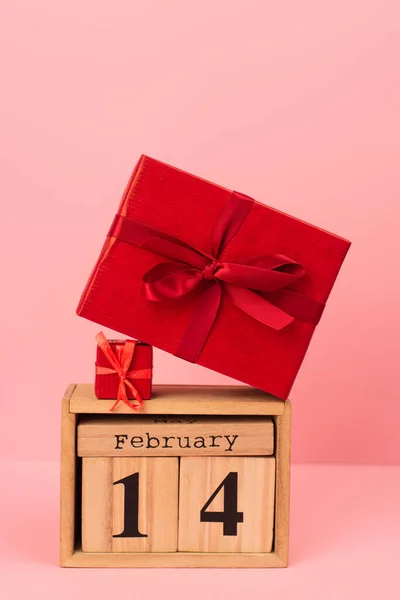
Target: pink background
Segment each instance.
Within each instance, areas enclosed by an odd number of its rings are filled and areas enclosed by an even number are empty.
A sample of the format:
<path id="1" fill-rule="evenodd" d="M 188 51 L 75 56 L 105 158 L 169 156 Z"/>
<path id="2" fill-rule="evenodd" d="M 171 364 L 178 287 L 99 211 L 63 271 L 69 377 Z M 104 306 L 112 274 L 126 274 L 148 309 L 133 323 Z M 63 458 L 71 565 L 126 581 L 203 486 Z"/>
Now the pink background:
<path id="1" fill-rule="evenodd" d="M 94 336 L 99 327 L 74 316 L 78 299 L 99 251 L 132 167 L 142 152 L 248 195 L 354 241 L 292 393 L 294 408 L 293 457 L 295 462 L 399 463 L 398 337 L 399 333 L 399 255 L 400 13 L 398 0 L 285 0 L 278 2 L 218 0 L 97 1 L 14 0 L 0 5 L 1 92 L 0 96 L 2 233 L 1 240 L 2 311 L 0 456 L 16 459 L 58 459 L 60 399 L 68 382 L 93 380 Z M 155 381 L 217 384 L 229 381 L 219 375 L 156 351 Z"/>

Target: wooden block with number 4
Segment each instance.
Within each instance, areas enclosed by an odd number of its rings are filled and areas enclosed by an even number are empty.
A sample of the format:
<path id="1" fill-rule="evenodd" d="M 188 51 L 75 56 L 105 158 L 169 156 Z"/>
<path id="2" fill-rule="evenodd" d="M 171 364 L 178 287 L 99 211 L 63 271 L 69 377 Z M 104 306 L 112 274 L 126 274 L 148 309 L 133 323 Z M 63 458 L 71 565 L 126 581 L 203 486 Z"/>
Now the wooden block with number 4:
<path id="1" fill-rule="evenodd" d="M 275 457 L 192 457 L 180 459 L 179 532 L 178 550 L 192 552 L 243 552 L 252 553 L 271 552 L 273 539 L 275 490 Z"/>
<path id="2" fill-rule="evenodd" d="M 129 458 L 89 457 L 82 460 L 82 552 L 173 552 L 177 551 L 178 505 L 178 458 Z"/>

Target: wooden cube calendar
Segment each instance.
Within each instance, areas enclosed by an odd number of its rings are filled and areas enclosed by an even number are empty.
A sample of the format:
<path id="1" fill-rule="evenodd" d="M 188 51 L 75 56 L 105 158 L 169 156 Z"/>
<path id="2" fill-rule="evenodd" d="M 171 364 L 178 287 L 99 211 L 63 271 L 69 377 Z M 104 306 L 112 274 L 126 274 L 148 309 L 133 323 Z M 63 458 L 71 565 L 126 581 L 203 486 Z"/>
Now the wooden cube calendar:
<path id="1" fill-rule="evenodd" d="M 141 413 L 134 413 L 122 402 L 113 413 L 109 413 L 114 400 L 97 400 L 91 385 L 70 385 L 63 400 L 62 413 L 61 501 L 61 566 L 73 567 L 285 567 L 288 561 L 289 483 L 290 455 L 290 402 L 281 400 L 252 388 L 241 386 L 155 386 L 153 399 L 145 402 Z"/>

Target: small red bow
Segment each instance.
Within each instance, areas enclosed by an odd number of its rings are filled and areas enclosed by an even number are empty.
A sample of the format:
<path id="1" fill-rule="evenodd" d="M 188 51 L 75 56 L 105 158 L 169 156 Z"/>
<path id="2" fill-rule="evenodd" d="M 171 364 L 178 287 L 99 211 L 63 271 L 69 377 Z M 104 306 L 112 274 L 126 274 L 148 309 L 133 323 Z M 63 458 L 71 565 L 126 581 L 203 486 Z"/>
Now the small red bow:
<path id="1" fill-rule="evenodd" d="M 113 411 L 118 404 L 122 401 L 133 410 L 139 410 L 143 404 L 143 400 L 141 396 L 129 379 L 147 379 L 151 377 L 151 369 L 139 369 L 128 371 L 133 358 L 137 342 L 133 340 L 127 340 L 124 345 L 120 363 L 117 357 L 103 332 L 101 332 L 95 336 L 97 343 L 107 358 L 113 368 L 96 366 L 96 374 L 101 375 L 118 374 L 120 378 L 116 401 L 109 411 Z M 136 403 L 130 402 L 127 396 L 127 392 L 126 388 L 129 388 L 133 393 Z"/>

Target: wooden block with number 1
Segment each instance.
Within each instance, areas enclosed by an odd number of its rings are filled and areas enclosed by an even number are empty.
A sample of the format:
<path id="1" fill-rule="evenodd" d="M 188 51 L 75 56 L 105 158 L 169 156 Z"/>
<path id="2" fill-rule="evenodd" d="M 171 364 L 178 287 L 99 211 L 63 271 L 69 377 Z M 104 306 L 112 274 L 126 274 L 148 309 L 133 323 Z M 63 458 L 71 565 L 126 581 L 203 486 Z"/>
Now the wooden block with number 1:
<path id="1" fill-rule="evenodd" d="M 129 458 L 89 457 L 82 459 L 82 551 L 87 552 L 175 552 L 177 548 L 178 506 L 178 458 Z"/>

